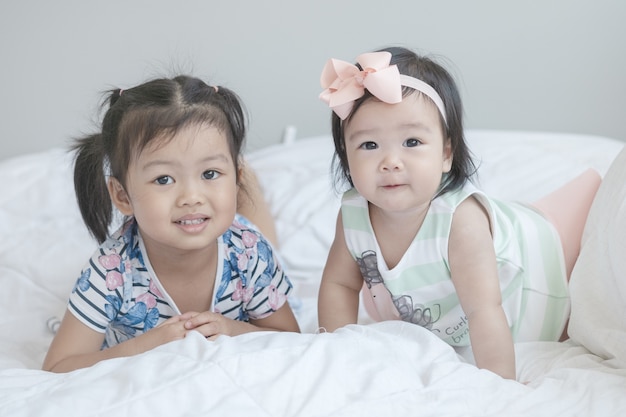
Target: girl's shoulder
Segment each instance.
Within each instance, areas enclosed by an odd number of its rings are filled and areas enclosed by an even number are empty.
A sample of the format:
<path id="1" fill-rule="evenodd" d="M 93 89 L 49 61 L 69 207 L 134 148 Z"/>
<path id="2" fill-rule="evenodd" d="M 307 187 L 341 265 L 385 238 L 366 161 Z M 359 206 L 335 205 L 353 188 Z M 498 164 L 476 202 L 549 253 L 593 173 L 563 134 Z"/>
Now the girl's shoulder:
<path id="1" fill-rule="evenodd" d="M 479 199 L 483 199 L 487 198 L 484 192 L 482 191 L 473 184 L 469 182 L 467 182 L 460 187 L 453 189 L 435 197 L 432 202 L 432 206 L 450 209 L 454 211 L 457 207 L 471 196 L 478 197 Z"/>
<path id="2" fill-rule="evenodd" d="M 230 247 L 244 247 L 248 249 L 256 248 L 260 245 L 270 247 L 270 245 L 268 241 L 255 225 L 242 215 L 236 214 L 234 220 L 229 228 L 222 236 L 224 244 Z"/>
<path id="3" fill-rule="evenodd" d="M 140 246 L 140 241 L 136 222 L 132 218 L 124 223 L 103 242 L 97 248 L 91 256 L 91 267 L 97 267 L 108 259 L 118 262 L 123 262 L 129 260 L 134 264 L 138 262 L 143 266 L 144 262 Z M 109 269 L 107 264 L 105 268 Z"/>

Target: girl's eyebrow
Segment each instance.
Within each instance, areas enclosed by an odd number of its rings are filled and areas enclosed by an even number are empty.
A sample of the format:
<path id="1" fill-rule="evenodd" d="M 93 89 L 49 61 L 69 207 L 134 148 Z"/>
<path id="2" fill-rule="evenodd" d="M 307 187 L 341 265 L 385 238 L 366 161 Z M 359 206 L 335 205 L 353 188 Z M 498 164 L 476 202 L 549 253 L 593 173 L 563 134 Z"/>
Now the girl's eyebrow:
<path id="1" fill-rule="evenodd" d="M 156 159 L 146 162 L 142 167 L 142 169 L 161 166 L 177 166 L 181 164 L 178 161 L 166 159 Z M 202 159 L 196 162 L 204 164 L 204 163 L 219 162 L 229 163 L 230 160 L 225 154 L 221 153 L 220 154 L 212 155 Z"/>
<path id="2" fill-rule="evenodd" d="M 422 130 L 426 132 L 431 132 L 432 130 L 428 125 L 420 122 L 413 123 L 408 123 L 397 126 L 402 129 L 413 129 Z M 357 138 L 361 135 L 368 135 L 380 129 L 377 128 L 370 129 L 363 129 L 352 132 L 349 139 L 357 137 Z"/>

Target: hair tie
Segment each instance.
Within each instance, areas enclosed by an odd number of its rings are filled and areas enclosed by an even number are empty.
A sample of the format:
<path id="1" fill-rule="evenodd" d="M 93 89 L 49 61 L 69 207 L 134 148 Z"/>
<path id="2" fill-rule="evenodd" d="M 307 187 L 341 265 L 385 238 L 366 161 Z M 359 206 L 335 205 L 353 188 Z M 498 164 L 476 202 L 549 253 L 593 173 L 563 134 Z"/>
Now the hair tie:
<path id="1" fill-rule="evenodd" d="M 437 107 L 445 123 L 447 124 L 445 108 L 441 98 L 434 88 L 422 80 L 399 73 L 397 65 L 390 65 L 392 54 L 386 51 L 361 54 L 357 59 L 363 70 L 348 62 L 335 59 L 331 59 L 325 64 L 321 77 L 321 85 L 325 90 L 320 94 L 319 98 L 328 104 L 331 109 L 343 120 L 350 114 L 356 100 L 364 95 L 366 89 L 373 95 L 385 103 L 394 104 L 402 101 L 402 86 L 410 87 L 428 96 Z"/>
<path id="2" fill-rule="evenodd" d="M 219 91 L 219 87 L 217 86 L 211 86 L 215 91 L 215 93 L 218 93 Z"/>

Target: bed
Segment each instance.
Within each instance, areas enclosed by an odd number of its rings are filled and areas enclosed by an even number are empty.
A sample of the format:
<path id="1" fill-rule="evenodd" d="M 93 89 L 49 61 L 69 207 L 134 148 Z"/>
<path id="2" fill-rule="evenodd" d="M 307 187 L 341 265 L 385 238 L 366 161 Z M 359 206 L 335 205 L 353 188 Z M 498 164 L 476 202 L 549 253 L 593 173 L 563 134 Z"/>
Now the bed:
<path id="1" fill-rule="evenodd" d="M 626 184 L 626 153 L 620 140 L 594 136 L 539 132 L 471 130 L 466 135 L 479 164 L 479 185 L 498 198 L 532 201 L 590 166 L 606 176 L 585 229 L 582 253 L 571 280 L 572 312 L 569 341 L 520 343 L 516 345 L 518 381 L 504 380 L 473 365 L 468 351 L 456 351 L 423 328 L 396 321 L 373 323 L 362 310 L 359 323 L 331 333 L 317 333 L 316 296 L 323 265 L 333 234 L 339 198 L 331 183 L 332 140 L 328 136 L 295 138 L 292 130 L 281 143 L 247 153 L 247 159 L 257 172 L 276 221 L 281 258 L 296 289 L 290 301 L 303 333 L 262 332 L 208 341 L 196 334 L 137 356 L 104 361 L 92 367 L 65 374 L 46 373 L 39 369 L 80 267 L 96 247 L 82 223 L 75 203 L 71 180 L 71 159 L 62 148 L 0 160 L 0 376 L 0 416 L 174 415 L 265 416 L 351 416 L 418 415 L 422 416 L 527 415 L 626 416 Z"/>

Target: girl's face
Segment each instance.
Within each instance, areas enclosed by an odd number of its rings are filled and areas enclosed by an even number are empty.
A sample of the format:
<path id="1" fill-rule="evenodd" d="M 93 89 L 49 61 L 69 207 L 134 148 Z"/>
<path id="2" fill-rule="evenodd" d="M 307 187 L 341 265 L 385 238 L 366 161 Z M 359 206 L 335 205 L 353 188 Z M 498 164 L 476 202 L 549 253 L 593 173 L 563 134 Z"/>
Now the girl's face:
<path id="1" fill-rule="evenodd" d="M 114 178 L 109 182 L 109 190 L 114 203 L 124 215 L 134 216 L 149 254 L 153 256 L 163 253 L 203 250 L 213 245 L 218 237 L 226 231 L 233 221 L 236 209 L 237 183 L 236 170 L 225 135 L 215 128 L 207 125 L 192 125 L 182 129 L 169 141 L 157 141 L 145 148 L 137 158 L 131 160 L 127 176 L 127 186 L 125 190 Z"/>
<path id="2" fill-rule="evenodd" d="M 444 138 L 437 107 L 421 94 L 411 94 L 397 104 L 389 104 L 372 99 L 362 104 L 346 125 L 344 133 L 347 158 L 351 179 L 357 191 L 373 205 L 388 213 L 399 213 L 428 208 L 431 200 L 438 190 L 443 174 L 450 171 L 452 160 L 452 155 L 450 141 Z"/>

